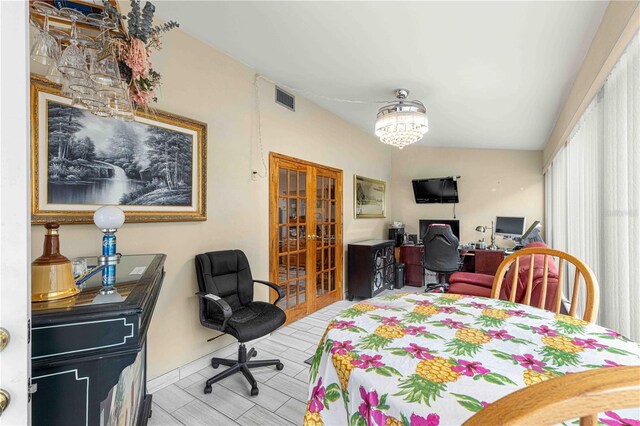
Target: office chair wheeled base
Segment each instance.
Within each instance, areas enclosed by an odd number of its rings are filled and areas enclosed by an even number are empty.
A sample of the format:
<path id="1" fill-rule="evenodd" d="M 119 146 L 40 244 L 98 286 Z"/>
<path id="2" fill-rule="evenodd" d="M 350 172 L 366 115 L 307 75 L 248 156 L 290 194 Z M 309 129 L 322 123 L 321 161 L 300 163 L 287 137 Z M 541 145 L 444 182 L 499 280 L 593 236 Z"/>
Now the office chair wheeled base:
<path id="1" fill-rule="evenodd" d="M 449 283 L 448 282 L 448 277 L 451 273 L 436 272 L 438 281 L 434 283 L 425 283 L 425 292 L 434 292 L 438 289 L 441 289 L 440 293 L 444 293 L 448 292 Z M 426 278 L 426 273 L 425 276 Z"/>
<path id="2" fill-rule="evenodd" d="M 285 366 L 277 359 L 261 360 L 251 361 L 250 359 L 257 355 L 257 351 L 252 347 L 247 353 L 244 343 L 240 343 L 238 351 L 238 359 L 236 360 L 215 357 L 211 359 L 211 366 L 216 369 L 221 365 L 229 366 L 228 369 L 207 380 L 204 390 L 204 394 L 212 393 L 212 384 L 217 382 L 238 372 L 242 372 L 245 377 L 251 386 L 251 395 L 254 396 L 258 395 L 259 391 L 257 386 L 257 382 L 251 373 L 249 368 L 255 368 L 275 365 L 277 370 L 282 370 Z"/>

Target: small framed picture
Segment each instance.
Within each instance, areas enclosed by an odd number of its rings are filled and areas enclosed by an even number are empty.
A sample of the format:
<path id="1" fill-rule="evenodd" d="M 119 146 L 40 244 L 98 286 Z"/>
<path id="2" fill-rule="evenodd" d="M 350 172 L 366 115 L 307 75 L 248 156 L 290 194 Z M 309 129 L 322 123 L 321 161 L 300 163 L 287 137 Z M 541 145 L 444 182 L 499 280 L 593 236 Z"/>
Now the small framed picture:
<path id="1" fill-rule="evenodd" d="M 386 218 L 386 182 L 356 175 L 354 175 L 354 214 L 355 218 Z"/>

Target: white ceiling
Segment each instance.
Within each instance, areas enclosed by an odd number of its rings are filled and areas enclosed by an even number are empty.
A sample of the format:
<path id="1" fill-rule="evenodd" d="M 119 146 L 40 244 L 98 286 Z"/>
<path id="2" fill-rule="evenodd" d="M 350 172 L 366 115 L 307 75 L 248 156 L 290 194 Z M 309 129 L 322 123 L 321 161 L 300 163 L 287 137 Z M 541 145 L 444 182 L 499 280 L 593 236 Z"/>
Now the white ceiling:
<path id="1" fill-rule="evenodd" d="M 426 105 L 430 123 L 430 131 L 420 143 L 430 146 L 527 149 L 542 149 L 605 11 L 608 2 L 538 1 L 520 2 L 273 2 L 162 1 L 156 4 L 162 18 L 178 20 L 182 29 L 255 69 L 266 77 L 304 92 L 305 96 L 348 121 L 372 133 L 379 100 L 393 99 L 392 90 L 400 87 L 411 89 L 410 99 L 419 99 Z M 366 104 L 342 103 L 324 99 L 319 96 L 371 101 Z"/>

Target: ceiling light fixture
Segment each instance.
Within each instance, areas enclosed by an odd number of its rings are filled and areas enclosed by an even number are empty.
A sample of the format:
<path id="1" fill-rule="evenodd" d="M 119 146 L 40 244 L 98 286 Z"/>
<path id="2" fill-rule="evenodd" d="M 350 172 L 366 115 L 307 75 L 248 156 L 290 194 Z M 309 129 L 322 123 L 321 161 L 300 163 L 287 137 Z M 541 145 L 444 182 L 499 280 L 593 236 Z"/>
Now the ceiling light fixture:
<path id="1" fill-rule="evenodd" d="M 405 89 L 397 89 L 393 92 L 398 100 L 388 104 L 379 109 L 377 116 L 375 127 L 375 134 L 383 143 L 397 147 L 401 149 L 422 139 L 429 129 L 425 106 L 419 101 L 410 101 L 406 99 L 410 92 Z"/>

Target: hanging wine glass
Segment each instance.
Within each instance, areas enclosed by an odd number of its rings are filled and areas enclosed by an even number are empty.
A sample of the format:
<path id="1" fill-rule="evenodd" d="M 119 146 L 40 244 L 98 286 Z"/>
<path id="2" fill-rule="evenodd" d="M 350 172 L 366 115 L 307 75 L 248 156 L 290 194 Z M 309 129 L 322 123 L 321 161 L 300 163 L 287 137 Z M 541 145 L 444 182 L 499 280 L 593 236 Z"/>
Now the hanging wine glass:
<path id="1" fill-rule="evenodd" d="M 109 105 L 113 112 L 113 116 L 124 121 L 130 122 L 134 121 L 134 112 L 132 103 L 128 97 L 121 96 L 117 96 L 109 100 Z"/>
<path id="2" fill-rule="evenodd" d="M 118 65 L 112 47 L 106 41 L 104 50 L 93 56 L 91 59 L 89 71 L 90 78 L 99 85 L 111 87 L 118 85 L 121 81 Z"/>
<path id="3" fill-rule="evenodd" d="M 63 97 L 71 98 L 72 102 L 70 105 L 80 107 L 85 107 L 80 97 L 79 98 L 79 93 L 71 89 L 70 85 L 79 85 L 81 80 L 75 78 L 66 76 L 62 80 L 60 92 Z"/>
<path id="4" fill-rule="evenodd" d="M 71 20 L 71 36 L 69 46 L 63 51 L 59 61 L 58 69 L 66 76 L 76 78 L 88 77 L 88 71 L 85 58 L 78 44 L 77 23 L 84 15 L 76 10 L 68 8 L 64 8 L 59 11 Z"/>
<path id="5" fill-rule="evenodd" d="M 35 38 L 31 51 L 31 59 L 39 63 L 46 65 L 50 65 L 57 62 L 61 55 L 60 48 L 57 41 L 49 32 L 49 16 L 58 16 L 58 12 L 56 8 L 46 3 L 40 2 L 35 2 L 32 7 L 39 13 L 44 16 L 44 24 L 42 28 L 40 28 Z"/>
<path id="6" fill-rule="evenodd" d="M 60 71 L 59 72 L 57 63 L 53 63 L 48 69 L 47 73 L 45 77 L 50 81 L 58 84 L 62 84 L 64 79 L 64 77 Z"/>

